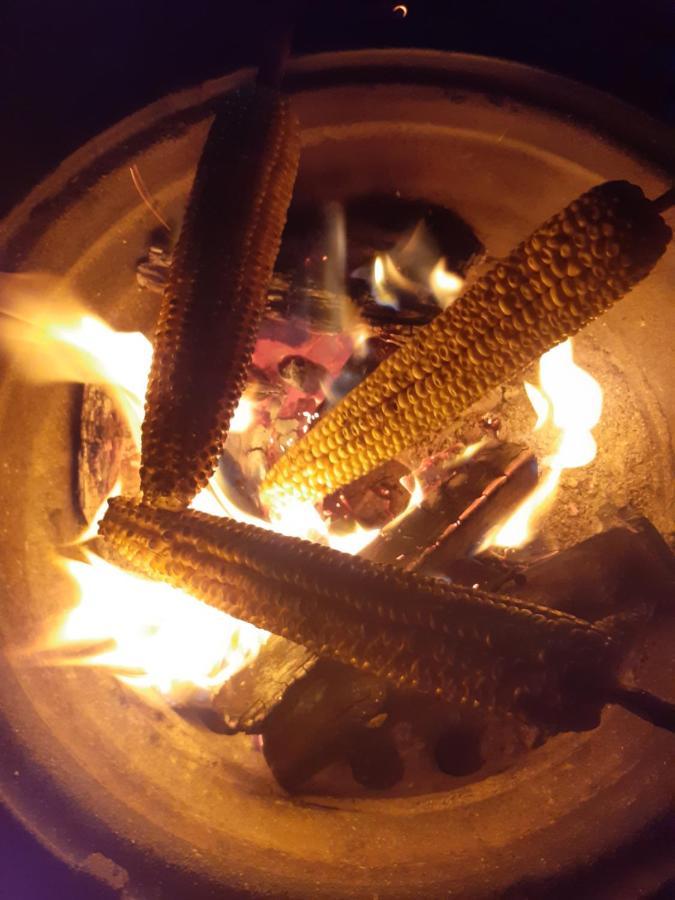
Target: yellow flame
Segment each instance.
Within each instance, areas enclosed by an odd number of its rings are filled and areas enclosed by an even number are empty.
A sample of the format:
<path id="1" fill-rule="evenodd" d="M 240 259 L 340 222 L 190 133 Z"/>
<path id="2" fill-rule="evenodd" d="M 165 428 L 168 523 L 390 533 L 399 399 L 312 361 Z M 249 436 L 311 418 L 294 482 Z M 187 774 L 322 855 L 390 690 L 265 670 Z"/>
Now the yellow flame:
<path id="1" fill-rule="evenodd" d="M 441 257 L 434 266 L 429 277 L 429 286 L 432 293 L 442 309 L 446 309 L 458 297 L 462 290 L 464 283 L 464 279 L 460 276 L 447 268 L 447 264 L 445 258 Z"/>
<path id="2" fill-rule="evenodd" d="M 118 676 L 138 688 L 154 688 L 176 699 L 187 685 L 189 693 L 195 685 L 208 690 L 219 686 L 256 656 L 261 644 L 261 638 L 269 636 L 252 625 L 234 619 L 163 583 L 148 581 L 123 571 L 92 554 L 87 554 L 87 563 L 67 560 L 63 563 L 80 590 L 80 602 L 69 614 L 50 641 L 52 647 L 61 645 L 67 659 L 67 645 L 113 641 L 112 648 L 79 660 L 80 664 L 111 668 L 122 674 Z"/>
<path id="3" fill-rule="evenodd" d="M 109 564 L 90 552 L 85 563 L 61 559 L 78 593 L 77 605 L 66 615 L 62 623 L 37 647 L 37 657 L 52 662 L 107 667 L 136 689 L 155 689 L 174 702 L 196 691 L 212 692 L 254 658 L 269 637 L 269 633 L 211 608 L 179 590 L 134 576 Z M 78 381 L 101 384 L 116 402 L 129 424 L 139 449 L 144 399 L 151 362 L 151 344 L 142 334 L 117 332 L 69 299 L 53 293 L 48 303 L 38 295 L 50 282 L 40 279 L 30 282 L 10 277 L 0 280 L 0 343 L 31 379 L 42 381 Z M 234 504 L 214 478 L 192 504 L 193 508 L 330 545 L 346 553 L 357 553 L 373 540 L 379 530 L 359 528 L 349 535 L 332 535 L 314 506 L 290 501 L 276 511 L 271 523 L 246 513 Z M 245 431 L 253 421 L 254 407 L 250 398 L 242 397 L 230 426 L 235 431 Z M 94 537 L 110 496 L 118 495 L 122 487 L 118 482 L 78 541 Z M 105 644 L 105 651 L 81 651 Z M 416 491 L 408 510 L 421 500 Z"/>
<path id="4" fill-rule="evenodd" d="M 250 398 L 244 395 L 241 398 L 229 423 L 229 431 L 232 433 L 242 433 L 248 430 L 253 423 L 254 417 L 254 405 Z"/>
<path id="5" fill-rule="evenodd" d="M 137 446 L 140 447 L 140 432 L 143 415 L 145 391 L 152 358 L 152 344 L 143 334 L 136 332 L 116 332 L 99 318 L 85 311 L 83 307 L 64 292 L 57 280 L 46 276 L 26 275 L 0 275 L 0 345 L 13 360 L 27 380 L 41 383 L 76 382 L 106 385 L 121 413 L 126 419 Z"/>
<path id="6" fill-rule="evenodd" d="M 390 307 L 397 310 L 399 309 L 399 304 L 397 298 L 389 289 L 387 285 L 388 277 L 387 269 L 389 268 L 386 264 L 390 258 L 385 254 L 384 256 L 376 255 L 373 262 L 372 275 L 372 285 L 376 300 L 380 305 Z"/>
<path id="7" fill-rule="evenodd" d="M 524 382 L 524 387 L 528 398 L 537 416 L 537 419 L 533 429 L 537 433 L 545 424 L 549 416 L 549 403 L 545 395 L 537 388 L 528 382 Z"/>
<path id="8" fill-rule="evenodd" d="M 568 340 L 542 355 L 539 367 L 541 390 L 525 382 L 526 393 L 537 415 L 535 431 L 550 423 L 560 432 L 557 447 L 554 453 L 543 461 L 548 470 L 544 477 L 507 520 L 488 535 L 481 549 L 491 546 L 510 548 L 522 546 L 533 538 L 535 521 L 545 510 L 555 495 L 564 470 L 588 465 L 596 457 L 597 447 L 592 431 L 601 418 L 603 397 L 601 387 L 593 377 L 574 362 L 572 341 Z"/>

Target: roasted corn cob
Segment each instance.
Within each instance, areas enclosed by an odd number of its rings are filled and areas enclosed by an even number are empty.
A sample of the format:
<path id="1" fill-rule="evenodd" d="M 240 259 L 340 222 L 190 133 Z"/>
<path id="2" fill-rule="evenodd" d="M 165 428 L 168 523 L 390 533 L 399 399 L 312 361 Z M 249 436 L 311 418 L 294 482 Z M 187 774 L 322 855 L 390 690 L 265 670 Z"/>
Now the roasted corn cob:
<path id="1" fill-rule="evenodd" d="M 451 305 L 385 361 L 281 458 L 262 483 L 262 499 L 271 506 L 287 491 L 302 499 L 315 501 L 438 431 L 487 392 L 519 374 L 547 350 L 572 335 L 611 306 L 647 274 L 664 251 L 672 233 L 641 189 L 622 180 L 595 187 L 547 222 Z"/>
<path id="2" fill-rule="evenodd" d="M 287 100 L 274 90 L 258 86 L 227 97 L 216 115 L 201 156 L 159 314 L 142 436 L 141 487 L 146 502 L 171 507 L 186 506 L 197 492 L 206 485 L 221 452 L 228 425 L 241 394 L 291 196 L 299 154 L 299 131 Z"/>
<path id="3" fill-rule="evenodd" d="M 414 688 L 449 700 L 527 716 L 536 705 L 560 723 L 573 719 L 585 699 L 568 686 L 582 684 L 587 696 L 614 667 L 616 648 L 605 631 L 574 617 L 518 600 L 467 589 L 355 558 L 311 543 L 196 512 L 152 508 L 119 498 L 113 500 L 101 526 L 106 555 L 114 562 L 142 575 L 166 581 L 233 615 L 302 644 L 317 653 L 369 671 L 402 686 Z M 591 695 L 597 710 L 603 704 Z"/>

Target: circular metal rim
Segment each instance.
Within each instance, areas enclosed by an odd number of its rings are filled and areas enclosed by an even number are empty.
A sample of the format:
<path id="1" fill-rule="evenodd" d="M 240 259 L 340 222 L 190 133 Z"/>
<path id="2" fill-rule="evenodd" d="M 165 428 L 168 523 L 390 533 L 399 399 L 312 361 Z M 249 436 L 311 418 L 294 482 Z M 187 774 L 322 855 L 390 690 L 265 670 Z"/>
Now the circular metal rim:
<path id="1" fill-rule="evenodd" d="M 586 128 L 610 137 L 625 149 L 649 160 L 649 164 L 669 171 L 675 163 L 675 154 L 668 153 L 667 131 L 624 104 L 568 80 L 513 63 L 467 56 L 424 51 L 386 51 L 320 55 L 296 61 L 288 74 L 288 88 L 293 92 L 308 86 L 363 84 L 364 80 L 432 85 L 453 89 L 467 88 L 489 94 L 498 105 L 512 98 L 573 118 Z M 141 148 L 168 134 L 180 132 L 186 125 L 207 116 L 218 96 L 248 76 L 244 71 L 160 101 L 129 117 L 73 154 L 20 204 L 0 227 L 0 240 L 7 238 L 3 268 L 18 268 L 23 257 L 49 226 L 55 214 L 68 209 L 89 186 L 114 166 L 119 153 L 128 154 L 135 144 Z M 73 833 L 89 848 L 102 840 L 98 824 L 83 820 L 81 812 L 68 807 L 68 799 L 59 792 L 58 785 L 45 782 L 41 786 L 60 809 L 62 819 L 73 823 L 70 845 L 56 832 L 37 835 L 51 850 L 71 864 L 75 861 Z M 162 860 L 154 864 L 144 855 L 137 859 L 156 884 L 164 881 L 177 890 L 184 876 L 192 897 L 197 895 L 193 873 L 178 873 Z M 37 826 L 18 804 L 10 804 L 31 831 Z M 215 889 L 222 897 L 222 889 L 205 883 L 199 896 L 210 896 Z M 120 841 L 120 858 L 128 854 L 129 845 Z M 44 773 L 35 772 L 37 779 L 45 779 Z"/>

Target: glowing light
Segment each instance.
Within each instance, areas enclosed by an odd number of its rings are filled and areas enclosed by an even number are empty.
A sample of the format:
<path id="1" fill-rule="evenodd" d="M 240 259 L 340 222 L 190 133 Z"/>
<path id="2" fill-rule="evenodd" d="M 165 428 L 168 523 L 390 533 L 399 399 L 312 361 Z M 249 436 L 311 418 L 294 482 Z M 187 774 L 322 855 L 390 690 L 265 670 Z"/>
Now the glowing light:
<path id="1" fill-rule="evenodd" d="M 61 560 L 76 587 L 79 601 L 37 651 L 37 656 L 50 662 L 106 667 L 135 689 L 154 689 L 174 701 L 197 691 L 211 692 L 252 660 L 269 637 L 267 632 L 233 618 L 169 586 L 136 577 L 87 552 L 85 562 Z M 119 333 L 66 297 L 48 302 L 42 294 L 48 285 L 42 279 L 30 283 L 20 278 L 0 281 L 3 317 L 0 321 L 0 340 L 27 376 L 40 381 L 78 381 L 102 384 L 116 401 L 132 430 L 139 450 L 144 398 L 151 364 L 151 343 L 139 333 Z M 215 476 L 191 506 L 214 515 L 226 515 L 267 529 L 328 544 L 346 553 L 357 553 L 378 535 L 378 530 L 358 528 L 349 535 L 332 535 L 314 506 L 287 500 L 269 523 L 243 511 L 225 494 Z M 235 431 L 245 431 L 254 419 L 254 404 L 246 396 L 239 402 L 230 427 Z M 93 537 L 107 507 L 107 498 L 79 541 Z M 366 340 L 367 330 L 355 329 L 355 344 Z M 117 495 L 122 487 L 118 482 L 109 496 Z"/>
<path id="2" fill-rule="evenodd" d="M 445 258 L 441 257 L 434 266 L 429 277 L 429 286 L 432 293 L 442 309 L 446 309 L 459 295 L 463 289 L 464 279 L 456 273 L 448 270 Z"/>
<path id="3" fill-rule="evenodd" d="M 387 287 L 387 275 L 385 267 L 385 258 L 378 254 L 373 261 L 372 276 L 372 286 L 376 301 L 380 305 L 399 310 L 399 305 L 397 298 Z"/>
<path id="4" fill-rule="evenodd" d="M 64 561 L 64 565 L 78 587 L 80 594 L 79 602 L 52 637 L 50 643 L 52 647 L 61 647 L 64 660 L 68 660 L 68 646 L 113 641 L 112 649 L 69 662 L 75 664 L 109 668 L 119 673 L 121 679 L 138 688 L 155 688 L 176 700 L 182 692 L 193 693 L 195 686 L 206 691 L 213 691 L 254 658 L 268 634 L 253 626 L 234 619 L 163 583 L 148 581 L 123 571 L 92 554 L 87 554 L 87 562 Z"/>
<path id="5" fill-rule="evenodd" d="M 85 553 L 86 562 L 61 560 L 78 593 L 78 603 L 34 652 L 35 659 L 52 664 L 103 666 L 137 689 L 157 691 L 174 702 L 197 692 L 212 692 L 254 658 L 269 637 L 268 632 L 238 620 L 164 584 L 139 578 L 107 563 L 92 553 Z M 140 333 L 118 333 L 43 279 L 26 280 L 19 276 L 0 279 L 0 341 L 27 378 L 39 381 L 78 381 L 101 384 L 115 398 L 132 431 L 139 450 L 145 392 L 151 364 L 151 343 Z M 225 493 L 216 476 L 191 504 L 196 509 L 326 544 L 347 553 L 357 553 L 376 537 L 379 529 L 356 528 L 350 535 L 330 535 L 327 524 L 312 505 L 286 499 L 269 522 L 242 511 Z M 237 406 L 230 429 L 242 432 L 252 424 L 255 410 L 251 398 L 244 397 Z M 79 541 L 93 537 L 107 507 L 108 496 Z M 421 501 L 421 488 L 417 484 L 407 511 Z M 355 343 L 365 340 L 368 331 L 355 328 Z M 117 495 L 122 487 L 118 482 L 109 496 Z"/>
<path id="6" fill-rule="evenodd" d="M 406 18 L 408 14 L 408 9 L 406 5 L 400 4 L 396 4 L 398 5 L 393 6 L 393 12 L 400 14 L 402 18 Z"/>
<path id="7" fill-rule="evenodd" d="M 524 387 L 529 400 L 537 416 L 537 419 L 533 429 L 535 432 L 540 430 L 547 421 L 549 414 L 549 403 L 545 395 L 537 388 L 528 382 L 524 382 Z"/>
<path id="8" fill-rule="evenodd" d="M 105 385 L 128 423 L 136 444 L 140 448 L 140 432 L 143 415 L 145 390 L 152 360 L 152 345 L 143 334 L 136 332 L 116 332 L 99 318 L 85 311 L 81 305 L 66 294 L 55 279 L 31 275 L 0 275 L 0 343 L 27 380 L 40 383 L 75 382 Z"/>
<path id="9" fill-rule="evenodd" d="M 245 396 L 242 396 L 229 423 L 229 431 L 233 433 L 244 433 L 253 424 L 254 418 L 254 407 L 252 401 Z"/>
<path id="10" fill-rule="evenodd" d="M 529 399 L 537 415 L 535 432 L 548 423 L 560 431 L 557 449 L 543 461 L 548 470 L 543 479 L 507 520 L 488 535 L 481 549 L 491 546 L 520 547 L 533 538 L 535 521 L 545 510 L 555 495 L 565 469 L 587 466 L 596 457 L 597 447 L 592 431 L 601 418 L 603 395 L 599 385 L 591 375 L 577 365 L 573 359 L 572 341 L 568 340 L 549 351 L 541 357 L 539 366 L 541 391 L 526 382 L 525 387 Z"/>

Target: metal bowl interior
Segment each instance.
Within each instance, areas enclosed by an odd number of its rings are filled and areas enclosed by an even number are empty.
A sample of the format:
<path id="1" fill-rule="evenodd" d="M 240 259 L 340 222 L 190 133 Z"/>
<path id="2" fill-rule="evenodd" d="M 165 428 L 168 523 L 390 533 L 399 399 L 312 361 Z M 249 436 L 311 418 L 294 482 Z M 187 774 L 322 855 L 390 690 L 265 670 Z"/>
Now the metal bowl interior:
<path id="1" fill-rule="evenodd" d="M 510 770 L 464 788 L 400 799 L 288 798 L 272 781 L 259 754 L 250 754 L 246 737 L 228 739 L 195 731 L 169 709 L 151 708 L 110 677 L 91 669 L 27 669 L 12 662 L 14 648 L 30 641 L 75 602 L 72 585 L 56 564 L 55 548 L 72 538 L 82 526 L 72 502 L 77 392 L 71 385 L 35 387 L 23 381 L 1 360 L 0 415 L 3 478 L 0 483 L 1 588 L 0 793 L 17 815 L 60 856 L 144 897 L 254 895 L 420 897 L 456 892 L 462 896 L 494 895 L 525 879 L 542 879 L 573 870 L 608 852 L 665 811 L 673 792 L 672 737 L 610 707 L 595 732 L 557 737 Z M 423 197 L 458 210 L 494 256 L 506 252 L 543 220 L 597 181 L 627 177 L 653 197 L 668 186 L 666 135 L 631 109 L 571 83 L 512 64 L 420 51 L 365 51 L 296 60 L 287 80 L 304 130 L 298 193 L 309 199 L 339 199 L 371 191 Z M 4 270 L 56 273 L 70 290 L 115 327 L 151 331 L 157 304 L 137 289 L 133 272 L 154 224 L 131 182 L 127 166 L 136 162 L 159 207 L 178 223 L 215 98 L 246 77 L 240 73 L 163 100 L 141 111 L 84 147 L 32 193 L 0 228 Z M 673 376 L 669 362 L 670 337 L 675 331 L 675 309 L 668 296 L 675 277 L 675 256 L 671 250 L 647 282 L 584 333 L 581 345 L 600 347 L 638 400 L 635 410 L 653 448 L 650 514 L 659 527 L 670 528 L 672 505 Z M 640 682 L 667 694 L 675 674 L 668 628 L 646 637 Z"/>

